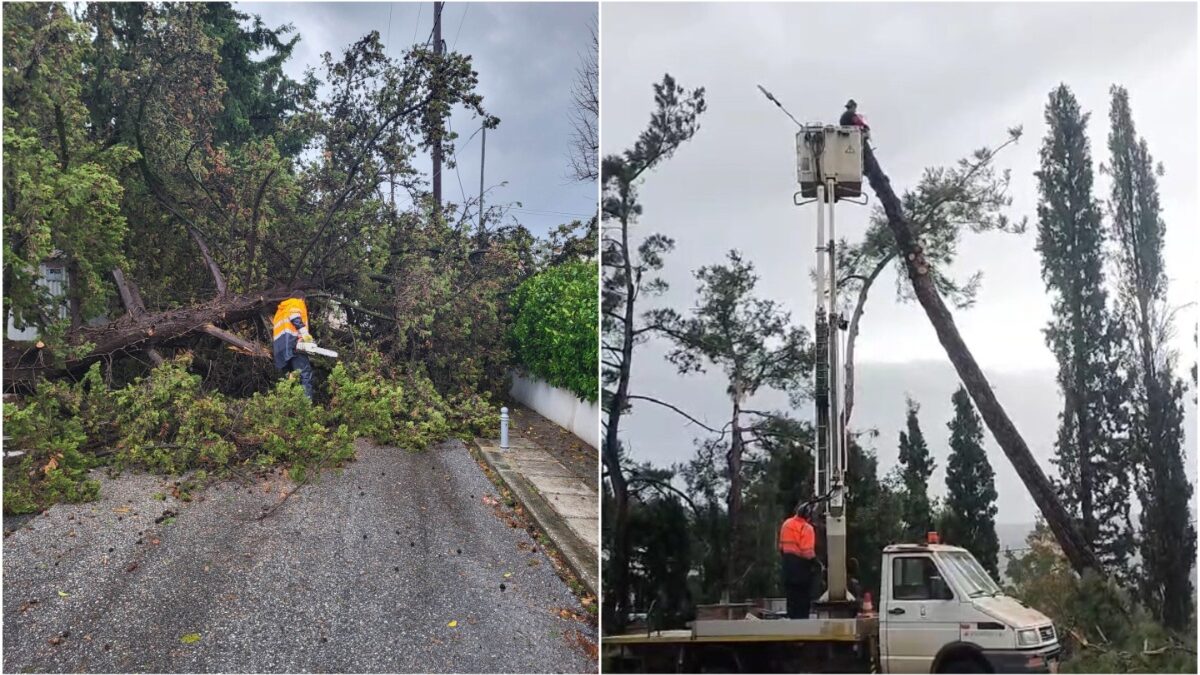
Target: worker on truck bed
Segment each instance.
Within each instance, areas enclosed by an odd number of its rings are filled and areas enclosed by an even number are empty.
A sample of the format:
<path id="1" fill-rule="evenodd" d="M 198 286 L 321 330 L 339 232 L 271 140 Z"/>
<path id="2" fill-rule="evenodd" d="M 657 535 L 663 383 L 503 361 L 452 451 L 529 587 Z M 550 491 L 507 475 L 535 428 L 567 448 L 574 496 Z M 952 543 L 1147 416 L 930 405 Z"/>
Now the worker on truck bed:
<path id="1" fill-rule="evenodd" d="M 863 130 L 863 137 L 866 138 L 869 134 L 870 129 L 863 117 L 857 113 L 857 104 L 854 99 L 850 99 L 846 104 L 845 109 L 840 118 L 839 123 L 842 126 L 857 126 Z"/>
<path id="2" fill-rule="evenodd" d="M 856 558 L 852 557 L 847 560 L 846 568 L 847 578 L 847 589 L 854 599 L 860 611 L 862 610 L 863 602 L 863 588 L 858 578 L 859 574 L 859 564 Z"/>
<path id="3" fill-rule="evenodd" d="M 304 292 L 297 290 L 279 304 L 273 319 L 273 348 L 274 362 L 277 369 L 282 370 L 290 369 L 299 371 L 301 382 L 307 397 L 311 401 L 313 397 L 312 377 L 313 373 L 311 363 L 307 355 L 295 349 L 300 341 L 312 342 L 308 327 L 308 315 Z"/>
<path id="4" fill-rule="evenodd" d="M 810 521 L 811 513 L 811 506 L 805 502 L 797 507 L 793 516 L 785 520 L 780 530 L 779 547 L 781 555 L 782 577 L 786 588 L 787 608 L 788 619 L 809 619 L 811 596 L 811 589 L 815 552 L 816 537 L 814 528 Z"/>

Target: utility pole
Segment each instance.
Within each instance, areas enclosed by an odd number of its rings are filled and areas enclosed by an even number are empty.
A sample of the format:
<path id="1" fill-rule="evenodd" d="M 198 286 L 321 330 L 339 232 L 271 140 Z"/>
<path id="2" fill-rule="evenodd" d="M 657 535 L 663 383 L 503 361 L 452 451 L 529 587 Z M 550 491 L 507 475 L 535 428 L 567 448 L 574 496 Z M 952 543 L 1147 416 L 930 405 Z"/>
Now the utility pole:
<path id="1" fill-rule="evenodd" d="M 433 173 L 432 184 L 434 205 L 433 212 L 435 216 L 440 215 L 442 200 L 442 179 L 441 175 L 442 165 L 442 155 L 441 148 L 442 134 L 440 128 L 437 137 L 437 141 L 433 149 Z M 435 53 L 438 57 L 438 68 L 441 69 L 440 58 L 444 53 L 444 47 L 442 39 L 441 24 L 442 11 L 445 2 L 434 2 L 434 43 Z M 439 91 L 432 94 L 437 97 Z"/>
<path id="2" fill-rule="evenodd" d="M 481 153 L 481 165 L 480 178 L 479 201 L 478 207 L 479 209 L 479 229 L 482 233 L 484 226 L 484 208 L 483 204 L 484 186 L 484 170 L 486 151 L 486 126 L 482 126 Z"/>

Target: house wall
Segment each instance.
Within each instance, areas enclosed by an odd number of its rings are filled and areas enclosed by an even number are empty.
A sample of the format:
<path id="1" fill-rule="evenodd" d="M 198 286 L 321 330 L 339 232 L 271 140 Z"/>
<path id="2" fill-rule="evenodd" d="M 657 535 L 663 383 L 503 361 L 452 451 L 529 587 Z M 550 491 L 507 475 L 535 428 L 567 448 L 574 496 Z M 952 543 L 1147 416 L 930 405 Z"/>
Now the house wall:
<path id="1" fill-rule="evenodd" d="M 65 298 L 66 292 L 66 279 L 65 266 L 58 262 L 44 262 L 40 265 L 37 283 L 48 291 L 51 297 Z M 11 312 L 5 311 L 6 322 L 5 331 L 5 337 L 10 340 L 21 341 L 33 341 L 39 338 L 36 328 L 30 327 L 16 329 Z M 67 307 L 64 300 L 59 309 L 59 318 L 67 318 Z"/>
<path id="2" fill-rule="evenodd" d="M 570 431 L 577 437 L 595 448 L 599 448 L 599 404 L 582 400 L 570 391 L 552 386 L 542 380 L 513 370 L 510 396 L 560 426 Z"/>

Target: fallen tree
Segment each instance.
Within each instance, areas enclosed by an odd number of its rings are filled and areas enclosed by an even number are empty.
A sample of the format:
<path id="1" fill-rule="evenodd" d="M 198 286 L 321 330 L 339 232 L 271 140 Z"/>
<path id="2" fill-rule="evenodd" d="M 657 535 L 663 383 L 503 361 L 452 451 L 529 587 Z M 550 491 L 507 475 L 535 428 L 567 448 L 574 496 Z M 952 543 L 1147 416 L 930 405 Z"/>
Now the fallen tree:
<path id="1" fill-rule="evenodd" d="M 949 358 L 996 441 L 1009 459 L 1037 505 L 1071 565 L 1081 575 L 1087 568 L 1102 574 L 1103 570 L 1093 551 L 1089 549 L 1067 512 L 1055 494 L 1052 485 L 1036 461 L 1028 446 L 1005 411 L 955 325 L 953 317 L 933 282 L 929 263 L 924 256 L 921 244 L 904 215 L 901 203 L 869 146 L 864 148 L 864 171 L 886 214 L 889 227 L 896 241 L 915 295 L 933 326 Z"/>
<path id="2" fill-rule="evenodd" d="M 13 21 L 13 58 L 24 66 L 22 78 L 5 78 L 5 105 L 19 111 L 27 137 L 5 137 L 5 153 L 22 171 L 5 174 L 5 307 L 16 326 L 42 336 L 34 343 L 6 342 L 3 363 L 8 389 L 30 390 L 40 378 L 81 377 L 94 362 L 105 361 L 110 380 L 114 361 L 139 354 L 153 367 L 165 362 L 159 346 L 192 348 L 211 335 L 242 355 L 269 359 L 270 332 L 260 319 L 295 288 L 318 290 L 355 310 L 346 333 L 383 344 L 431 321 L 388 296 L 402 297 L 397 271 L 434 263 L 406 255 L 405 240 L 415 231 L 441 249 L 469 238 L 447 207 L 444 220 L 428 218 L 413 161 L 416 149 L 454 151 L 454 135 L 444 133 L 446 119 L 457 105 L 479 116 L 486 127 L 499 122 L 484 111 L 469 57 L 417 44 L 398 59 L 389 57 L 374 31 L 324 63 L 329 94 L 320 98 L 309 86 L 288 90 L 272 129 L 233 140 L 213 130 L 225 112 L 218 45 L 207 39 L 197 6 L 171 12 L 152 8 L 131 27 L 124 12 L 94 10 L 84 23 L 56 6 L 29 8 Z M 57 316 L 61 300 L 39 286 L 38 270 L 50 258 L 63 261 L 70 321 Z M 399 173 L 418 207 L 404 214 L 381 199 L 378 187 Z M 496 246 L 484 246 L 474 261 L 503 271 L 505 285 L 515 285 L 503 237 L 493 232 Z M 92 61 L 131 63 L 124 77 L 104 76 L 105 89 L 78 88 Z M 63 116 L 35 104 L 47 98 L 57 106 L 69 106 L 70 119 L 117 120 L 84 131 L 84 124 L 58 124 L 58 136 L 42 134 L 45 123 Z M 71 41 L 75 33 L 130 29 L 135 38 L 179 33 L 166 41 Z M 38 46 L 48 34 L 74 48 L 46 64 Z M 87 321 L 110 315 L 113 285 L 125 311 L 122 317 L 95 326 Z M 121 157 L 84 164 L 97 148 L 122 147 Z M 389 326 L 364 325 L 359 313 L 389 321 Z M 367 276 L 386 272 L 392 284 L 368 284 Z M 470 267 L 461 282 L 490 281 Z M 317 150 L 311 162 L 297 158 L 302 146 Z M 401 360 L 422 361 L 424 356 L 408 348 Z M 134 276 L 142 283 L 153 310 L 148 311 Z M 438 289 L 431 273 L 421 282 Z M 309 111 L 285 116 L 284 109 Z"/>
<path id="3" fill-rule="evenodd" d="M 27 387 L 40 377 L 56 377 L 85 370 L 95 361 L 148 351 L 156 364 L 162 357 L 154 358 L 156 346 L 197 333 L 206 333 L 229 343 L 239 352 L 256 357 L 269 357 L 270 353 L 264 346 L 248 341 L 220 327 L 253 318 L 266 309 L 271 309 L 291 293 L 285 286 L 264 291 L 219 297 L 200 303 L 162 312 L 148 313 L 144 309 L 132 310 L 124 317 L 98 326 L 85 326 L 68 334 L 67 353 L 58 358 L 40 342 L 24 350 L 6 349 L 4 355 L 4 372 L 6 387 Z M 70 353 L 82 348 L 83 354 Z"/>

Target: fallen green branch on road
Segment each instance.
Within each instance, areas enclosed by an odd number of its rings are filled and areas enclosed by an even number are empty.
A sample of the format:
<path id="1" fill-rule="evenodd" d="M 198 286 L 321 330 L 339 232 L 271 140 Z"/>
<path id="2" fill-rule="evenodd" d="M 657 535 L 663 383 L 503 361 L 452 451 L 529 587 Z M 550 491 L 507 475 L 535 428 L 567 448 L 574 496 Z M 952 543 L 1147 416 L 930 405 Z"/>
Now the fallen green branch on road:
<path id="1" fill-rule="evenodd" d="M 368 438 L 381 445 L 391 445 L 414 450 L 421 450 L 452 436 L 468 441 L 476 435 L 499 428 L 499 415 L 487 398 L 472 394 L 441 397 L 428 378 L 418 374 L 406 374 L 385 365 L 382 358 L 374 354 L 368 354 L 359 365 L 338 363 L 329 375 L 329 387 L 331 394 L 330 412 L 333 420 L 354 430 L 356 436 Z"/>
<path id="2" fill-rule="evenodd" d="M 498 415 L 485 398 L 473 395 L 442 397 L 423 373 L 400 373 L 368 358 L 363 366 L 337 364 L 329 379 L 333 397 L 329 408 L 309 402 L 294 375 L 282 379 L 271 389 L 242 400 L 203 390 L 200 376 L 190 372 L 192 358 L 185 353 L 119 389 L 109 389 L 96 363 L 80 382 L 44 381 L 23 401 L 3 405 L 7 448 L 24 452 L 17 463 L 4 472 L 4 511 L 11 514 L 40 511 L 57 502 L 83 502 L 97 499 L 100 484 L 89 476 L 89 470 L 105 466 L 113 474 L 129 468 L 176 476 L 196 469 L 219 478 L 243 466 L 257 469 L 284 466 L 293 480 L 303 484 L 321 467 L 339 465 L 354 458 L 353 439 L 362 436 L 415 451 L 452 436 L 467 437 L 498 425 Z"/>

